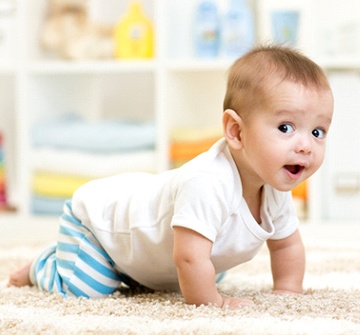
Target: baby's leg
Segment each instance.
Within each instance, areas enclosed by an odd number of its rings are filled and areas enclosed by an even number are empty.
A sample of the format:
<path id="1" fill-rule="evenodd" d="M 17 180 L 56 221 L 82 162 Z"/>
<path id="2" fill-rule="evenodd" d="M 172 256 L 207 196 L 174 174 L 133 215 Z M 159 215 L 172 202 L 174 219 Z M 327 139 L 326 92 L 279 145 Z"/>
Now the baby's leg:
<path id="1" fill-rule="evenodd" d="M 35 260 L 11 275 L 8 286 L 18 286 L 33 285 L 37 286 L 41 291 L 47 291 L 51 293 L 58 293 L 65 297 L 70 296 L 99 297 L 108 295 L 115 291 L 121 282 L 122 278 L 113 267 L 113 262 L 110 257 L 105 251 L 90 230 L 81 223 L 77 218 L 73 216 L 71 209 L 71 202 L 66 202 L 64 209 L 64 213 L 60 219 L 60 225 L 58 238 L 58 242 L 47 248 L 38 255 Z"/>
<path id="2" fill-rule="evenodd" d="M 19 287 L 26 286 L 32 286 L 32 284 L 30 280 L 30 269 L 32 262 L 29 262 L 24 266 L 11 274 L 7 285 L 8 287 L 13 286 Z"/>
<path id="3" fill-rule="evenodd" d="M 110 257 L 105 251 L 90 230 L 85 226 L 73 215 L 71 207 L 71 202 L 66 202 L 64 208 L 64 212 L 60 219 L 60 224 L 57 244 L 51 248 L 35 261 L 30 269 L 30 278 L 32 282 L 42 290 L 52 293 L 59 293 L 65 297 L 71 296 L 98 297 L 102 297 L 114 292 L 121 282 L 121 278 L 113 267 L 113 262 Z"/>

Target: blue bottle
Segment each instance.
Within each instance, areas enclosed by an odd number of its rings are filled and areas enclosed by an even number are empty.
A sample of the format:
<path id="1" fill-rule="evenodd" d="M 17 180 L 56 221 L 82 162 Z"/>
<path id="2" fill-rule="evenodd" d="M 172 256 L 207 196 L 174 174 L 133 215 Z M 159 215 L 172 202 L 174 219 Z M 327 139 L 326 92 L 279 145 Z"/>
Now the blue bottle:
<path id="1" fill-rule="evenodd" d="M 195 34 L 194 39 L 194 46 L 195 56 L 201 58 L 214 58 L 218 56 L 220 47 L 220 21 L 218 8 L 215 1 L 209 0 L 202 0 L 198 5 L 196 9 L 194 25 Z"/>
<path id="2" fill-rule="evenodd" d="M 254 45 L 255 39 L 255 31 L 253 14 L 247 3 L 247 0 L 231 0 L 229 9 L 224 17 L 222 29 L 222 42 L 221 53 L 223 57 L 233 59 L 240 57 L 250 49 Z"/>

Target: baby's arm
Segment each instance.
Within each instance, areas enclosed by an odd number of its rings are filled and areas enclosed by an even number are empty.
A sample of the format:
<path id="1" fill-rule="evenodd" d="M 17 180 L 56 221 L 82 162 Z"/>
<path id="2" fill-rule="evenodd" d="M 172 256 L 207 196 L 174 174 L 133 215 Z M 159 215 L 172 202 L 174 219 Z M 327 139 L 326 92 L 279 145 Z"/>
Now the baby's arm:
<path id="1" fill-rule="evenodd" d="M 222 307 L 226 307 L 233 309 L 246 305 L 252 304 L 251 300 L 238 298 L 223 298 L 217 290 L 215 282 L 215 270 L 210 258 L 212 247 L 212 242 L 203 236 L 192 230 L 180 227 L 174 227 L 174 247 L 173 256 L 177 269 L 180 287 L 187 304 L 194 304 L 198 306 L 202 304 L 206 305 L 210 303 Z"/>
<path id="2" fill-rule="evenodd" d="M 271 266 L 274 283 L 273 293 L 302 293 L 303 289 L 302 287 L 305 269 L 305 253 L 304 248 L 299 231 L 297 230 L 296 232 L 287 238 L 279 240 L 268 240 L 267 244 L 270 251 L 271 261 Z"/>

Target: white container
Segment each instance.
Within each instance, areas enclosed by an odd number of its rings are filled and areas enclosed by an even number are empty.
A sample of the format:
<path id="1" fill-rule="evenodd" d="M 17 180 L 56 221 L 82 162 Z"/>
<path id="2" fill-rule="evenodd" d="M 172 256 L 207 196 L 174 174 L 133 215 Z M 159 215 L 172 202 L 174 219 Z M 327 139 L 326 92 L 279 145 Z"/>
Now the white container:
<path id="1" fill-rule="evenodd" d="M 16 12 L 15 1 L 9 0 L 0 0 L 0 61 L 12 61 L 15 56 L 15 52 L 16 38 L 15 39 L 16 31 L 16 18 L 15 14 Z"/>
<path id="2" fill-rule="evenodd" d="M 224 17 L 222 27 L 222 54 L 224 58 L 236 59 L 246 53 L 255 44 L 255 30 L 253 14 L 248 5 L 246 0 L 231 0 L 229 8 Z"/>
<path id="3" fill-rule="evenodd" d="M 328 42 L 325 46 L 325 52 L 329 55 L 353 55 L 360 56 L 360 20 L 355 21 L 347 22 L 328 29 L 324 34 L 324 39 Z"/>

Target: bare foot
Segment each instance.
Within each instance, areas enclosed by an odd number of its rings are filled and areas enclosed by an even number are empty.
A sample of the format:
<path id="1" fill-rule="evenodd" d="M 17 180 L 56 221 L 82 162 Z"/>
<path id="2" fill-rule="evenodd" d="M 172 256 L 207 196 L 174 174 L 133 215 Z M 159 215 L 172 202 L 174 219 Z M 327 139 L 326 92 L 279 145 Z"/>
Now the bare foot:
<path id="1" fill-rule="evenodd" d="M 32 286 L 29 275 L 32 262 L 30 262 L 15 272 L 10 275 L 9 281 L 7 285 L 8 287 L 13 286 L 19 287 L 26 286 Z"/>

